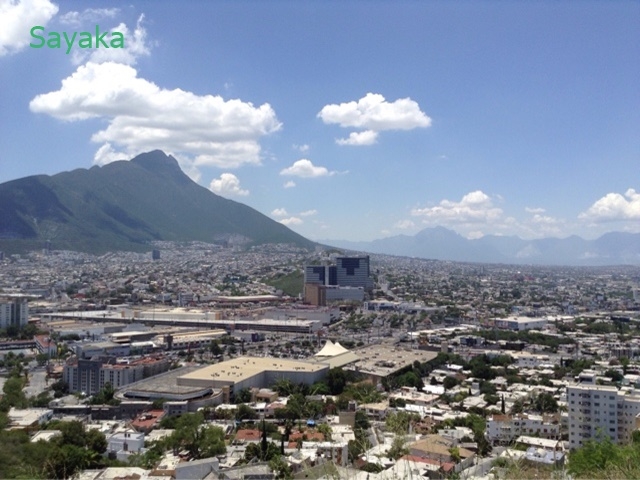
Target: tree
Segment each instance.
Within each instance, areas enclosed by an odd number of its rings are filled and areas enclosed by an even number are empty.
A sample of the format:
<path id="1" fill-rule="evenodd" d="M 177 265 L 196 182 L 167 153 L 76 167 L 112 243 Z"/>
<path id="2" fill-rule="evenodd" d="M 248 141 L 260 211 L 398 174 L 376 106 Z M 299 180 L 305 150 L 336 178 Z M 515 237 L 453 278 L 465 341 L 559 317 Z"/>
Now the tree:
<path id="1" fill-rule="evenodd" d="M 3 391 L 4 395 L 0 403 L 0 411 L 8 412 L 11 407 L 20 408 L 28 408 L 28 401 L 23 391 L 24 383 L 24 378 L 17 376 L 12 376 L 4 382 Z"/>
<path id="2" fill-rule="evenodd" d="M 640 478 L 640 466 L 637 461 L 640 456 L 640 445 L 636 444 L 622 445 L 617 445 L 613 443 L 609 436 L 598 431 L 596 438 L 588 441 L 581 447 L 574 450 L 569 454 L 569 461 L 568 472 L 575 478 Z"/>
<path id="3" fill-rule="evenodd" d="M 536 411 L 543 413 L 556 413 L 558 410 L 558 404 L 556 399 L 549 393 L 545 392 L 541 392 L 536 398 L 534 402 L 533 407 Z"/>
<path id="4" fill-rule="evenodd" d="M 332 395 L 340 395 L 344 390 L 347 384 L 349 377 L 347 373 L 341 368 L 337 367 L 338 368 L 331 368 L 328 372 L 325 381 Z"/>
<path id="5" fill-rule="evenodd" d="M 114 398 L 115 390 L 110 382 L 106 382 L 103 387 L 98 393 L 94 395 L 90 402 L 91 404 L 98 405 L 117 405 L 121 402 Z"/>
<path id="6" fill-rule="evenodd" d="M 204 416 L 199 412 L 194 414 L 184 414 L 176 421 L 175 430 L 166 440 L 167 446 L 176 452 L 182 449 L 186 449 L 192 459 L 198 459 L 213 455 L 221 454 L 227 451 L 224 442 L 224 431 L 218 427 L 208 425 L 204 425 Z"/>
<path id="7" fill-rule="evenodd" d="M 409 454 L 410 450 L 408 449 L 402 436 L 399 435 L 394 437 L 391 447 L 387 453 L 388 457 L 394 459 L 392 460 L 397 460 L 403 456 Z"/>
<path id="8" fill-rule="evenodd" d="M 87 430 L 85 438 L 85 443 L 87 448 L 101 454 L 105 453 L 107 449 L 108 445 L 105 435 L 97 430 Z"/>
<path id="9" fill-rule="evenodd" d="M 272 458 L 269 462 L 269 466 L 276 475 L 276 479 L 293 479 L 293 473 L 290 465 L 283 459 L 281 455 L 277 455 Z"/>
<path id="10" fill-rule="evenodd" d="M 235 394 L 234 402 L 236 403 L 240 403 L 242 404 L 251 402 L 252 395 L 251 394 L 251 390 L 248 388 L 244 388 Z"/>
<path id="11" fill-rule="evenodd" d="M 218 342 L 219 341 L 213 341 L 210 346 L 210 350 L 211 354 L 217 357 L 217 356 L 222 355 L 222 350 Z"/>
<path id="12" fill-rule="evenodd" d="M 412 422 L 416 422 L 420 420 L 420 416 L 414 413 L 410 413 L 403 411 L 389 413 L 385 420 L 385 425 L 387 429 L 397 435 L 406 435 Z"/>
<path id="13" fill-rule="evenodd" d="M 455 377 L 451 376 L 447 376 L 443 381 L 443 386 L 445 390 L 449 390 L 457 385 L 458 385 L 458 381 Z"/>
<path id="14" fill-rule="evenodd" d="M 318 432 L 322 433 L 326 441 L 330 441 L 331 439 L 332 431 L 331 426 L 325 423 L 321 424 L 318 424 L 316 428 Z"/>

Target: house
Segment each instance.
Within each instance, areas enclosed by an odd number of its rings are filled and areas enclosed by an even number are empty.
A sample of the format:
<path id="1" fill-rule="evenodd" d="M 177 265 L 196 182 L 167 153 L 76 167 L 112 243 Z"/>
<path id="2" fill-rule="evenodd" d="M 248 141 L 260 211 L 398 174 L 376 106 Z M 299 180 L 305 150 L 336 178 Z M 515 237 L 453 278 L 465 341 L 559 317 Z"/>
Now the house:
<path id="1" fill-rule="evenodd" d="M 115 455 L 116 458 L 121 461 L 127 461 L 129 456 L 135 453 L 139 453 L 144 446 L 145 433 L 140 433 L 133 431 L 126 431 L 113 434 L 107 438 L 108 445 L 107 448 L 108 455 Z"/>
<path id="2" fill-rule="evenodd" d="M 449 462 L 456 463 L 455 471 L 458 472 L 472 465 L 475 457 L 475 453 L 465 448 L 455 447 L 454 442 L 439 435 L 426 435 L 425 438 L 408 445 L 410 455 L 423 458 L 435 460 L 441 463 L 445 463 Z"/>

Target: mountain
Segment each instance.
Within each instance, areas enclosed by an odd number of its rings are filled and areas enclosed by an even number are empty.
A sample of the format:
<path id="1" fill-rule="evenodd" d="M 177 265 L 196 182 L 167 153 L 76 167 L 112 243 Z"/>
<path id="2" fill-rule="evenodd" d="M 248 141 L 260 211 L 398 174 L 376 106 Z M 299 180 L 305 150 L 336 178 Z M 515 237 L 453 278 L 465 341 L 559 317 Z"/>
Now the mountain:
<path id="1" fill-rule="evenodd" d="M 586 240 L 574 235 L 566 238 L 548 238 L 525 240 L 515 236 L 503 236 L 487 235 L 478 239 L 468 239 L 444 227 L 425 228 L 413 236 L 400 235 L 367 242 L 352 242 L 336 240 L 325 240 L 321 243 L 347 249 L 384 254 L 443 260 L 491 263 L 590 266 L 627 264 L 632 265 L 640 265 L 640 234 L 614 232 L 606 234 L 595 240 Z"/>
<path id="2" fill-rule="evenodd" d="M 220 242 L 228 240 L 244 242 L 248 244 L 289 243 L 308 248 L 315 244 L 248 206 L 221 197 L 192 181 L 180 168 L 176 160 L 160 151 L 153 151 L 140 155 L 129 161 L 117 161 L 101 167 L 95 166 L 89 169 L 79 169 L 50 176 L 44 175 L 31 176 L 0 184 L 0 249 L 10 253 L 42 248 L 45 241 L 50 240 L 53 248 L 98 253 L 116 250 L 144 251 L 152 249 L 149 243 L 154 240 Z"/>

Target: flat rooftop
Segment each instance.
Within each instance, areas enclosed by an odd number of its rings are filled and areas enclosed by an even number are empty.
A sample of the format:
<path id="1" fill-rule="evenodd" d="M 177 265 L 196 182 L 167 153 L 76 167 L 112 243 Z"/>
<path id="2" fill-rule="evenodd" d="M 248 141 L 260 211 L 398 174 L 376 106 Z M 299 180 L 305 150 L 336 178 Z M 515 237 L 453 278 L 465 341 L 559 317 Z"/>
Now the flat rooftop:
<path id="1" fill-rule="evenodd" d="M 405 348 L 394 344 L 377 344 L 358 349 L 353 351 L 361 360 L 345 368 L 352 370 L 381 377 L 386 377 L 404 368 L 413 364 L 416 360 L 422 363 L 432 360 L 437 356 L 437 352 Z"/>
<path id="2" fill-rule="evenodd" d="M 190 366 L 168 371 L 165 373 L 147 378 L 124 387 L 118 392 L 118 397 L 133 398 L 163 398 L 172 400 L 181 397 L 188 399 L 203 395 L 203 387 L 178 384 L 178 378 L 193 371 L 202 368 L 198 366 Z"/>
<path id="3" fill-rule="evenodd" d="M 329 366 L 324 364 L 293 360 L 263 357 L 250 357 L 244 356 L 204 367 L 181 376 L 180 379 L 181 383 L 192 381 L 196 381 L 213 380 L 217 382 L 238 382 L 252 377 L 265 371 L 273 371 L 304 372 L 309 373 L 321 371 Z"/>

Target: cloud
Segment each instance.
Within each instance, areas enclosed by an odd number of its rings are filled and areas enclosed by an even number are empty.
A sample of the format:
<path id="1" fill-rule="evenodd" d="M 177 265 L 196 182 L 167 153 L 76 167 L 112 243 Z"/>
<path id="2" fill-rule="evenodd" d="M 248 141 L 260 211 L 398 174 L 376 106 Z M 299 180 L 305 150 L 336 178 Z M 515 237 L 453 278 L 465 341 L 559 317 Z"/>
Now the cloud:
<path id="1" fill-rule="evenodd" d="M 292 217 L 280 220 L 279 223 L 281 223 L 287 226 L 292 225 L 299 225 L 303 223 L 303 220 L 297 217 L 292 216 Z"/>
<path id="2" fill-rule="evenodd" d="M 276 209 L 274 209 L 271 213 L 272 216 L 279 217 L 284 217 L 289 215 L 285 208 L 278 208 Z"/>
<path id="3" fill-rule="evenodd" d="M 442 200 L 437 206 L 412 209 L 411 214 L 415 216 L 423 217 L 424 223 L 447 224 L 459 224 L 492 223 L 496 222 L 501 218 L 503 213 L 502 209 L 494 206 L 491 198 L 480 190 L 465 194 L 459 202 L 447 200 Z"/>
<path id="4" fill-rule="evenodd" d="M 71 11 L 64 14 L 59 17 L 59 20 L 62 25 L 70 26 L 76 28 L 89 23 L 95 23 L 107 18 L 115 18 L 120 12 L 120 8 L 88 8 L 81 12 L 75 11 Z"/>
<path id="5" fill-rule="evenodd" d="M 293 176 L 304 178 L 311 178 L 334 175 L 337 172 L 330 172 L 327 168 L 319 166 L 314 166 L 310 160 L 306 159 L 300 159 L 291 166 L 281 170 L 280 175 Z"/>
<path id="6" fill-rule="evenodd" d="M 298 150 L 299 152 L 304 153 L 308 152 L 310 149 L 309 145 L 305 144 L 299 145 L 295 144 L 291 147 L 295 150 Z"/>
<path id="7" fill-rule="evenodd" d="M 125 39 L 125 48 L 93 49 L 82 49 L 74 48 L 72 52 L 72 62 L 76 65 L 89 61 L 95 63 L 113 62 L 130 65 L 135 65 L 139 57 L 150 55 L 150 48 L 146 30 L 143 25 L 144 15 L 140 15 L 137 21 L 135 29 L 131 33 L 126 24 L 121 23 L 117 26 L 105 31 L 122 33 Z M 111 35 L 107 35 L 108 40 Z"/>
<path id="8" fill-rule="evenodd" d="M 285 189 L 292 188 L 296 186 L 295 182 L 290 180 L 290 181 L 285 182 L 285 184 L 283 186 Z"/>
<path id="9" fill-rule="evenodd" d="M 546 210 L 543 208 L 537 208 L 525 207 L 525 211 L 528 213 L 535 214 L 541 214 L 545 212 Z"/>
<path id="10" fill-rule="evenodd" d="M 609 193 L 595 202 L 593 205 L 579 215 L 579 219 L 597 222 L 617 221 L 640 220 L 640 193 L 636 192 L 635 189 L 629 188 L 623 195 L 616 193 Z"/>
<path id="11" fill-rule="evenodd" d="M 317 210 L 314 209 L 305 211 L 299 213 L 299 215 L 303 217 L 316 215 L 318 213 Z"/>
<path id="12" fill-rule="evenodd" d="M 362 132 L 354 132 L 350 133 L 349 137 L 345 139 L 337 139 L 336 142 L 339 145 L 344 145 L 359 146 L 370 145 L 375 144 L 377 140 L 378 132 L 367 130 Z"/>
<path id="13" fill-rule="evenodd" d="M 409 220 L 402 220 L 397 222 L 394 226 L 394 228 L 399 229 L 409 229 L 415 227 L 415 223 L 413 221 Z"/>
<path id="14" fill-rule="evenodd" d="M 192 157 L 193 167 L 210 166 L 233 168 L 248 164 L 261 164 L 259 138 L 282 128 L 273 110 L 267 103 L 257 107 L 237 99 L 225 101 L 221 96 L 206 95 L 202 96 L 180 89 L 168 90 L 137 76 L 137 71 L 131 66 L 110 62 L 98 64 L 89 61 L 64 80 L 59 90 L 36 96 L 29 105 L 33 112 L 44 113 L 65 121 L 76 121 L 94 118 L 108 119 L 108 126 L 91 137 L 92 142 L 102 144 L 94 158 L 95 164 L 105 164 L 114 159 L 115 148 L 122 150 L 120 158 L 130 158 L 139 153 L 155 149 L 161 149 L 178 157 L 182 155 Z"/>
<path id="15" fill-rule="evenodd" d="M 58 6 L 48 0 L 0 0 L 0 57 L 6 55 L 15 53 L 27 47 L 34 40 L 30 33 L 32 27 L 37 26 L 41 26 L 46 27 L 47 23 L 58 13 Z"/>
<path id="16" fill-rule="evenodd" d="M 484 235 L 485 234 L 481 231 L 470 231 L 466 236 L 466 238 L 470 239 L 470 240 L 482 238 Z"/>
<path id="17" fill-rule="evenodd" d="M 398 99 L 393 102 L 387 102 L 381 94 L 367 93 L 364 97 L 358 100 L 345 103 L 325 105 L 317 115 L 326 124 L 337 124 L 343 127 L 363 129 L 365 131 L 352 133 L 347 139 L 338 139 L 337 143 L 341 145 L 370 145 L 375 143 L 378 132 L 388 130 L 411 130 L 417 128 L 425 128 L 430 126 L 432 121 L 425 113 L 421 111 L 418 103 L 409 98 Z"/>
<path id="18" fill-rule="evenodd" d="M 212 180 L 209 187 L 214 193 L 225 196 L 248 196 L 250 191 L 241 189 L 239 179 L 234 174 L 228 173 L 222 173 L 220 178 Z"/>

